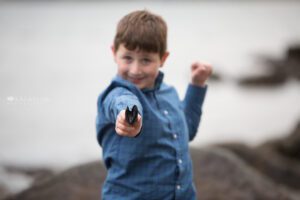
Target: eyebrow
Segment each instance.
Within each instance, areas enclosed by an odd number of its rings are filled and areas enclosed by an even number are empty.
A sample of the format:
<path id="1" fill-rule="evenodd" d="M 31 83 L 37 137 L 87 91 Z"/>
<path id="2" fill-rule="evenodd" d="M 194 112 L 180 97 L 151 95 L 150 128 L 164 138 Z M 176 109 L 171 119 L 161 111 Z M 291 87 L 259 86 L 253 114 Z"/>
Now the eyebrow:
<path id="1" fill-rule="evenodd" d="M 122 56 L 131 56 L 132 54 L 132 52 L 127 51 L 123 53 Z"/>
<path id="2" fill-rule="evenodd" d="M 139 55 L 140 57 L 144 57 L 153 59 L 154 56 L 153 55 L 146 52 L 144 53 L 140 53 Z M 131 55 L 135 53 L 131 51 L 128 51 L 124 52 L 123 56 L 133 56 Z"/>
<path id="3" fill-rule="evenodd" d="M 155 56 L 153 54 L 146 52 L 145 52 L 141 53 L 142 58 L 143 57 L 152 58 Z"/>

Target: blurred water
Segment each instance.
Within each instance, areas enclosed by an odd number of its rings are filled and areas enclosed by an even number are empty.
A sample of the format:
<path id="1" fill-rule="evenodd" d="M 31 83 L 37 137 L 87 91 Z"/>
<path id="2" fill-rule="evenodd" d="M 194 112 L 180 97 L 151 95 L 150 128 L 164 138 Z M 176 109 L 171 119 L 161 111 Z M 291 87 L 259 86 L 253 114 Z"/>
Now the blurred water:
<path id="1" fill-rule="evenodd" d="M 270 138 L 281 136 L 291 130 L 300 116 L 300 85 L 294 82 L 290 82 L 280 87 L 269 89 L 245 89 L 237 86 L 233 79 L 243 75 L 257 73 L 262 71 L 253 58 L 260 53 L 281 57 L 287 45 L 299 40 L 300 32 L 299 19 L 300 2 L 213 2 L 173 3 L 166 1 L 164 2 L 71 3 L 66 2 L 26 3 L 0 3 L 0 164 L 16 164 L 34 166 L 48 166 L 63 168 L 94 159 L 100 159 L 101 151 L 96 141 L 95 130 L 96 101 L 99 93 L 104 89 L 116 72 L 116 67 L 113 62 L 110 50 L 117 21 L 124 15 L 133 10 L 146 8 L 163 16 L 169 25 L 169 49 L 171 54 L 164 68 L 166 82 L 176 87 L 181 97 L 183 96 L 188 82 L 189 66 L 195 59 L 210 61 L 225 78 L 223 82 L 210 84 L 204 107 L 204 113 L 198 136 L 190 145 L 198 146 L 227 141 L 241 141 L 250 144 L 258 144 Z"/>

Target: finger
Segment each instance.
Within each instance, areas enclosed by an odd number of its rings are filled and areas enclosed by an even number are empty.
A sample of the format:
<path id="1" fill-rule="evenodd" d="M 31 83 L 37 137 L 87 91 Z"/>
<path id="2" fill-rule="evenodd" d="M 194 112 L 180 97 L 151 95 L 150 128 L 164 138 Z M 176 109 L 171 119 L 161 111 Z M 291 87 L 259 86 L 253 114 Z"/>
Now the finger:
<path id="1" fill-rule="evenodd" d="M 120 111 L 120 112 L 119 116 L 120 114 L 120 119 L 123 121 L 127 120 L 126 119 L 126 117 L 125 110 Z"/>
<path id="2" fill-rule="evenodd" d="M 142 121 L 142 118 L 140 114 L 138 114 L 137 121 L 140 122 Z"/>
<path id="3" fill-rule="evenodd" d="M 126 121 L 123 119 L 122 118 L 120 115 L 117 119 L 116 124 L 121 124 L 126 125 Z"/>
<path id="4" fill-rule="evenodd" d="M 194 71 L 199 67 L 199 63 L 196 62 L 191 65 L 191 70 Z"/>
<path id="5" fill-rule="evenodd" d="M 205 61 L 200 61 L 202 62 L 196 62 L 192 64 L 193 69 L 196 69 L 200 67 L 205 67 L 206 69 L 207 66 L 211 66 L 211 64 L 210 63 Z"/>
<path id="6" fill-rule="evenodd" d="M 128 130 L 125 128 L 119 127 L 121 126 L 116 126 L 116 128 L 115 129 L 118 134 L 124 136 L 128 136 L 133 135 L 135 131 L 134 132 L 134 128 L 133 130 Z"/>
<path id="7" fill-rule="evenodd" d="M 194 70 L 193 74 L 197 75 L 198 74 L 203 74 L 205 71 L 205 67 L 202 65 L 200 66 L 195 70 Z"/>
<path id="8" fill-rule="evenodd" d="M 142 119 L 141 115 L 138 114 L 136 124 L 135 122 L 134 127 L 139 129 L 142 125 Z"/>
<path id="9" fill-rule="evenodd" d="M 124 119 L 123 121 L 121 115 L 122 114 L 118 115 L 116 122 L 116 125 L 120 124 L 124 124 L 125 125 Z"/>
<path id="10" fill-rule="evenodd" d="M 137 135 L 137 132 L 135 131 L 128 131 L 118 127 L 115 128 L 115 129 L 118 135 L 123 136 L 133 137 Z"/>
<path id="11" fill-rule="evenodd" d="M 122 131 L 124 130 L 122 130 L 117 127 L 115 127 L 115 130 L 118 135 L 123 136 L 126 134 Z"/>
<path id="12" fill-rule="evenodd" d="M 120 129 L 126 132 L 131 132 L 135 130 L 135 128 L 134 127 L 125 125 L 121 123 L 118 123 L 116 126 Z"/>
<path id="13" fill-rule="evenodd" d="M 202 61 L 201 64 L 205 66 L 211 66 L 211 63 L 206 61 Z"/>
<path id="14" fill-rule="evenodd" d="M 213 70 L 212 65 L 208 65 L 207 68 L 209 76 L 210 75 L 212 74 Z"/>
<path id="15" fill-rule="evenodd" d="M 212 73 L 211 72 L 211 65 L 209 64 L 204 63 L 206 64 L 201 64 L 201 66 L 199 66 L 195 73 L 208 74 Z"/>
<path id="16" fill-rule="evenodd" d="M 212 73 L 212 67 L 211 63 L 205 63 L 204 65 L 206 70 L 208 73 Z"/>
<path id="17" fill-rule="evenodd" d="M 126 110 L 122 110 L 122 112 L 121 110 L 117 118 L 117 122 L 120 123 L 121 123 L 126 126 L 130 126 L 129 125 L 126 120 L 125 111 Z"/>

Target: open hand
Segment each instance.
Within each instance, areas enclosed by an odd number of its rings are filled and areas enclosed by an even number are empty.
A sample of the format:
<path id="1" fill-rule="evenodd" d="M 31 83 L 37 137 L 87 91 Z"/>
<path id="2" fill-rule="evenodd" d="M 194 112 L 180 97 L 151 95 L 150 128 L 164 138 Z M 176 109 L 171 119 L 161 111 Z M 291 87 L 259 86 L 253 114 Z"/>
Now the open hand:
<path id="1" fill-rule="evenodd" d="M 115 128 L 116 132 L 121 136 L 135 137 L 140 132 L 142 125 L 142 118 L 140 114 L 138 114 L 137 119 L 135 123 L 131 125 L 126 121 L 125 110 L 121 110 L 117 117 Z"/>
<path id="2" fill-rule="evenodd" d="M 208 78 L 212 73 L 212 68 L 211 64 L 202 62 L 196 62 L 191 65 L 191 83 L 194 85 L 202 87 L 205 86 L 205 83 Z"/>

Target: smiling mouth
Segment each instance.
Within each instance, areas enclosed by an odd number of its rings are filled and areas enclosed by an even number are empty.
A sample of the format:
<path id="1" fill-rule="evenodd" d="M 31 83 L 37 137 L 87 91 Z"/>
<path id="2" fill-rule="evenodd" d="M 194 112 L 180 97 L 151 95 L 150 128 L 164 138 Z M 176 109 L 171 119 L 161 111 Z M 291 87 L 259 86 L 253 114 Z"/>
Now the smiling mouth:
<path id="1" fill-rule="evenodd" d="M 136 77 L 128 76 L 129 80 L 132 82 L 136 83 L 140 83 L 145 77 Z"/>

